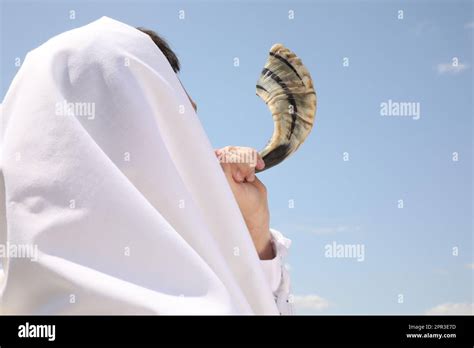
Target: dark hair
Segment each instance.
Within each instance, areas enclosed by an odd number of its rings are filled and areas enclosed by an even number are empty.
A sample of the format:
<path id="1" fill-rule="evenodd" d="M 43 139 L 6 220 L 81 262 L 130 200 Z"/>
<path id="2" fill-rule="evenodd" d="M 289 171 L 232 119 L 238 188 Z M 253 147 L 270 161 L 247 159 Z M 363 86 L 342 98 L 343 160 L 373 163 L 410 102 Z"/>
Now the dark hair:
<path id="1" fill-rule="evenodd" d="M 151 30 L 141 27 L 136 28 L 149 36 L 158 47 L 167 59 L 175 73 L 178 73 L 180 70 L 180 63 L 175 53 L 171 49 L 166 41 L 155 32 Z"/>

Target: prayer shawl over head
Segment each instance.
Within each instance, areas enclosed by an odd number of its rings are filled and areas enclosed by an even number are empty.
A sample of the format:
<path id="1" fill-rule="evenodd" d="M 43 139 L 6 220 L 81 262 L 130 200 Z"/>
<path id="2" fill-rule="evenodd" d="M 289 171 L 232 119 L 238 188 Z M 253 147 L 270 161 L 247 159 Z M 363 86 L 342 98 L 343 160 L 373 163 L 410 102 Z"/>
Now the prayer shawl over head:
<path id="1" fill-rule="evenodd" d="M 0 198 L 0 244 L 7 246 L 10 253 L 2 258 L 3 272 L 0 282 L 0 309 L 2 314 L 279 314 L 244 221 L 209 141 L 178 78 L 162 53 L 148 36 L 132 27 L 112 19 L 104 17 L 88 25 L 56 36 L 28 54 L 6 95 L 2 106 Z M 19 255 L 21 251 L 34 253 L 29 257 Z"/>

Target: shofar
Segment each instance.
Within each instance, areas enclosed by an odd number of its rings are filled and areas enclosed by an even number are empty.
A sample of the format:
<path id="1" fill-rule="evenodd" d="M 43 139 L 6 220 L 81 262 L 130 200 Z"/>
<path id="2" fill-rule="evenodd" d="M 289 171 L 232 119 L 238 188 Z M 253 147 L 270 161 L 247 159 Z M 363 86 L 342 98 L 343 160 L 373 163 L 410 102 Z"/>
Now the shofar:
<path id="1" fill-rule="evenodd" d="M 263 170 L 268 169 L 278 164 L 297 150 L 312 130 L 316 112 L 316 94 L 310 74 L 302 62 L 292 51 L 280 44 L 275 44 L 270 49 L 269 56 L 256 86 L 257 95 L 267 104 L 272 114 L 274 122 L 274 132 L 269 142 L 260 153 L 266 163 Z"/>

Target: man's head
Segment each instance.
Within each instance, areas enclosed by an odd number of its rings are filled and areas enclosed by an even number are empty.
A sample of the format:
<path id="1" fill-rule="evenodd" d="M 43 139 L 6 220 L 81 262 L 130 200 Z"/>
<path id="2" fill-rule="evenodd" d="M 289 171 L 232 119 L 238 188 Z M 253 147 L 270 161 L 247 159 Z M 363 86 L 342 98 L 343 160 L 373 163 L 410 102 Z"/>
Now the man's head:
<path id="1" fill-rule="evenodd" d="M 137 29 L 148 35 L 165 56 L 175 73 L 178 73 L 180 70 L 180 63 L 178 58 L 174 52 L 171 49 L 166 41 L 155 32 L 151 30 L 142 27 L 138 27 Z M 197 106 L 191 98 L 185 88 L 185 91 L 194 109 L 197 111 Z"/>

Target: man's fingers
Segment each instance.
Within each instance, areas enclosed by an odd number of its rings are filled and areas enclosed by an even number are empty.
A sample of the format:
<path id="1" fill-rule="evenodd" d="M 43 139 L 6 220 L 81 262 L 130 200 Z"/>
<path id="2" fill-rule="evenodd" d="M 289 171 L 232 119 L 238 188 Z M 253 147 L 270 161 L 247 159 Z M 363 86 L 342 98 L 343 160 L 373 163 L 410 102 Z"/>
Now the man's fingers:
<path id="1" fill-rule="evenodd" d="M 256 168 L 257 170 L 261 170 L 264 169 L 265 165 L 265 163 L 263 159 L 259 153 L 257 153 L 257 161 Z"/>
<path id="2" fill-rule="evenodd" d="M 224 161 L 228 163 L 246 164 L 252 167 L 260 166 L 264 165 L 263 161 L 261 157 L 255 149 L 248 147 L 231 146 L 227 146 L 217 150 L 215 150 L 216 155 Z"/>
<path id="3" fill-rule="evenodd" d="M 241 167 L 232 163 L 222 163 L 221 161 L 221 167 L 222 167 L 225 174 L 228 178 L 232 178 L 234 182 L 241 183 L 247 180 L 248 174 L 245 167 Z"/>
<path id="4" fill-rule="evenodd" d="M 248 182 L 254 182 L 256 177 L 255 175 L 255 171 L 253 170 L 247 175 L 246 180 Z"/>
<path id="5" fill-rule="evenodd" d="M 245 180 L 245 176 L 243 175 L 239 169 L 234 167 L 233 171 L 233 177 L 235 181 L 240 183 L 244 181 Z"/>
<path id="6" fill-rule="evenodd" d="M 255 174 L 254 176 L 255 170 L 255 169 L 245 164 L 231 164 L 231 166 L 233 174 L 234 179 L 238 182 L 250 181 L 250 182 L 254 180 Z"/>
<path id="7" fill-rule="evenodd" d="M 256 150 L 248 147 L 228 146 L 214 151 L 224 169 L 231 170 L 231 173 L 234 180 L 239 183 L 247 181 L 248 182 L 254 182 L 255 178 L 255 169 L 262 170 L 265 165 L 263 160 Z"/>

